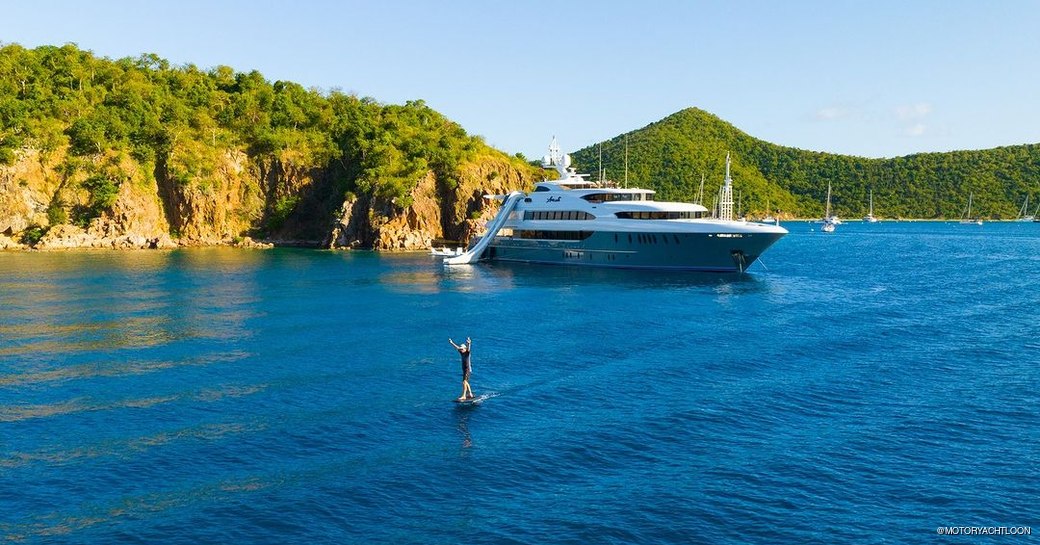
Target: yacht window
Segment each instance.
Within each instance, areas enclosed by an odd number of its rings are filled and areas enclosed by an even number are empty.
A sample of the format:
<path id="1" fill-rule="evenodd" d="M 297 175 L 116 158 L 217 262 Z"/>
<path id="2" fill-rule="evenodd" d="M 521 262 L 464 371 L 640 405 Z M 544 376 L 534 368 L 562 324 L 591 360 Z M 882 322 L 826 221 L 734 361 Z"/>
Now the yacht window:
<path id="1" fill-rule="evenodd" d="M 595 193 L 581 197 L 589 202 L 597 203 L 621 201 L 634 201 L 641 200 L 641 194 L 633 193 Z"/>
<path id="2" fill-rule="evenodd" d="M 528 239 L 555 240 L 585 240 L 595 232 L 591 231 L 567 231 L 545 230 L 522 230 L 517 232 L 519 238 Z"/>
<path id="3" fill-rule="evenodd" d="M 616 217 L 622 219 L 662 220 L 663 219 L 696 219 L 704 217 L 704 213 L 697 211 L 625 211 L 615 213 Z"/>
<path id="4" fill-rule="evenodd" d="M 551 190 L 547 187 L 543 186 L 538 186 L 535 188 L 535 192 L 540 192 L 549 191 Z"/>
<path id="5" fill-rule="evenodd" d="M 523 216 L 525 220 L 592 220 L 596 219 L 595 215 L 582 211 L 525 211 Z"/>

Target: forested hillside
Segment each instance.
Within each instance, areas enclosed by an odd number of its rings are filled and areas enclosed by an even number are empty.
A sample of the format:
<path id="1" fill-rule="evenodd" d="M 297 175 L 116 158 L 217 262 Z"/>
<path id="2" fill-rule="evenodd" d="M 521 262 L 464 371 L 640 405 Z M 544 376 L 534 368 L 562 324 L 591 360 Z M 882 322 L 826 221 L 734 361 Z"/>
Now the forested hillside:
<path id="1" fill-rule="evenodd" d="M 741 193 L 743 210 L 751 215 L 764 215 L 767 206 L 793 217 L 815 217 L 822 216 L 828 182 L 833 186 L 832 203 L 841 217 L 861 217 L 867 212 L 869 191 L 873 189 L 876 213 L 884 217 L 925 218 L 958 218 L 963 213 L 970 193 L 974 193 L 973 211 L 991 218 L 1014 218 L 1028 193 L 1033 203 L 1040 202 L 1040 145 L 1019 145 L 986 150 L 920 154 L 890 159 L 874 159 L 801 150 L 779 146 L 753 138 L 715 116 L 692 107 L 643 128 L 602 143 L 602 162 L 609 178 L 617 180 L 624 178 L 626 137 L 628 144 L 628 177 L 631 183 L 656 189 L 662 198 L 691 199 L 696 195 L 702 174 L 706 177 L 705 200 L 708 207 L 723 178 L 726 152 L 732 153 L 734 186 Z M 599 145 L 592 145 L 573 154 L 582 171 L 595 172 L 599 167 Z"/>
<path id="2" fill-rule="evenodd" d="M 407 215 L 421 185 L 423 194 L 437 200 L 440 226 L 424 236 L 459 236 L 460 223 L 482 212 L 478 188 L 459 188 L 467 174 L 486 178 L 472 183 L 518 185 L 529 182 L 537 170 L 490 147 L 420 101 L 393 106 L 335 91 L 323 92 L 284 81 L 269 82 L 258 72 L 239 73 L 228 67 L 173 66 L 153 54 L 110 61 L 72 45 L 28 49 L 13 44 L 0 46 L 0 234 L 37 240 L 58 224 L 109 232 L 132 229 L 128 224 L 147 225 L 151 231 L 164 230 L 180 242 L 220 243 L 249 234 L 266 238 L 317 241 L 328 239 L 337 219 L 345 212 L 358 230 L 355 243 L 379 247 L 379 225 Z M 161 217 L 144 219 L 132 217 L 141 206 L 122 206 L 135 199 L 147 207 L 151 194 Z M 350 205 L 361 201 L 364 214 Z"/>
<path id="3" fill-rule="evenodd" d="M 252 237 L 279 243 L 386 249 L 420 249 L 438 238 L 465 240 L 496 211 L 481 195 L 524 188 L 543 175 L 540 169 L 491 148 L 419 100 L 393 106 L 335 91 L 321 91 L 225 67 L 173 66 L 153 54 L 111 61 L 72 45 L 32 48 L 0 44 L 0 247 L 159 247 L 196 244 L 231 244 Z M 627 139 L 630 183 L 657 189 L 661 198 L 693 199 L 704 175 L 707 206 L 722 180 L 726 153 L 731 152 L 740 210 L 752 216 L 765 214 L 767 207 L 790 217 L 819 217 L 829 182 L 832 186 L 837 214 L 854 218 L 866 212 L 868 191 L 873 190 L 876 213 L 883 217 L 957 218 L 973 192 L 976 212 L 988 218 L 1013 218 L 1027 194 L 1040 203 L 1040 145 L 1022 145 L 979 151 L 922 154 L 890 159 L 868 159 L 780 147 L 751 137 L 709 113 L 692 108 L 602 144 L 603 164 L 610 178 L 623 179 Z M 599 145 L 573 154 L 582 171 L 595 172 L 599 163 Z"/>

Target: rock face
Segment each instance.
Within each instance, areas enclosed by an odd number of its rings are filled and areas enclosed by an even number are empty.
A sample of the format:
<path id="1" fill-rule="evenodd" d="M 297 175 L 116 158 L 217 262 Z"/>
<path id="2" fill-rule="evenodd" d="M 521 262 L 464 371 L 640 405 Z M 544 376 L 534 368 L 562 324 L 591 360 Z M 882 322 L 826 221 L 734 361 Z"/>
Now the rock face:
<path id="1" fill-rule="evenodd" d="M 212 165 L 208 165 L 209 175 L 204 178 L 185 180 L 177 174 L 188 168 L 180 164 L 189 162 L 198 155 L 175 148 L 168 158 L 160 158 L 155 169 L 157 192 L 163 207 L 164 217 L 168 218 L 171 233 L 177 237 L 178 244 L 192 246 L 230 244 L 243 233 L 251 229 L 261 216 L 264 202 L 258 169 L 250 165 L 248 158 L 242 151 L 228 150 Z"/>
<path id="2" fill-rule="evenodd" d="M 0 235 L 0 250 L 24 249 L 25 247 L 19 243 L 8 237 L 4 235 Z"/>
<path id="3" fill-rule="evenodd" d="M 485 199 L 484 195 L 502 195 L 514 190 L 530 190 L 534 182 L 532 172 L 518 170 L 505 159 L 499 159 L 468 164 L 462 170 L 459 190 L 453 195 L 451 216 L 445 226 L 445 238 L 461 241 L 468 241 L 473 237 L 483 233 L 485 225 L 493 219 L 502 201 Z"/>
<path id="4" fill-rule="evenodd" d="M 33 225 L 47 225 L 46 211 L 60 183 L 59 175 L 54 171 L 53 164 L 48 164 L 45 157 L 37 149 L 23 148 L 17 152 L 15 162 L 9 166 L 0 166 L 0 235 L 11 237 L 24 231 Z"/>
<path id="5" fill-rule="evenodd" d="M 374 239 L 371 245 L 374 250 L 417 250 L 430 248 L 433 239 L 442 235 L 440 204 L 437 197 L 436 178 L 430 171 L 419 183 L 411 193 L 412 203 L 403 212 L 395 214 L 391 207 L 392 203 L 377 203 L 383 205 L 371 210 L 378 213 L 372 224 Z"/>
<path id="6" fill-rule="evenodd" d="M 323 245 L 330 248 L 347 248 L 370 247 L 376 250 L 418 250 L 429 249 L 436 238 L 465 242 L 482 233 L 484 227 L 498 211 L 500 200 L 485 199 L 485 195 L 505 194 L 513 190 L 528 188 L 533 183 L 531 171 L 519 169 L 507 159 L 485 158 L 464 165 L 456 182 L 440 181 L 429 171 L 410 194 L 411 204 L 403 209 L 377 199 L 354 198 L 345 200 L 335 218 L 333 229 Z"/>
<path id="7" fill-rule="evenodd" d="M 164 249 L 173 248 L 178 245 L 165 233 L 161 233 L 153 237 L 148 237 L 135 233 L 124 233 L 113 221 L 95 220 L 87 230 L 72 225 L 60 224 L 49 229 L 34 248 L 41 250 L 57 250 L 81 248 L 126 249 Z"/>
<path id="8" fill-rule="evenodd" d="M 499 154 L 489 154 L 462 165 L 455 180 L 439 180 L 432 170 L 425 173 L 405 200 L 407 206 L 366 194 L 342 193 L 324 170 L 295 168 L 290 160 L 256 161 L 239 150 L 230 150 L 200 167 L 193 162 L 201 155 L 192 151 L 193 143 L 184 143 L 152 164 L 142 164 L 126 155 L 107 155 L 78 159 L 76 170 L 57 167 L 67 161 L 63 151 L 46 153 L 31 149 L 20 150 L 12 165 L 0 165 L 0 249 L 25 249 L 22 239 L 28 231 L 40 236 L 26 237 L 39 250 L 82 248 L 168 248 L 187 245 L 228 245 L 269 248 L 270 242 L 344 249 L 369 248 L 381 251 L 428 250 L 435 239 L 467 240 L 495 215 L 499 202 L 485 199 L 484 194 L 498 194 L 530 186 L 535 170 Z M 90 178 L 99 176 L 110 182 L 114 196 L 94 217 L 84 216 L 84 210 L 94 210 L 96 196 L 86 188 Z M 256 232 L 268 232 L 269 241 L 253 241 Z"/>

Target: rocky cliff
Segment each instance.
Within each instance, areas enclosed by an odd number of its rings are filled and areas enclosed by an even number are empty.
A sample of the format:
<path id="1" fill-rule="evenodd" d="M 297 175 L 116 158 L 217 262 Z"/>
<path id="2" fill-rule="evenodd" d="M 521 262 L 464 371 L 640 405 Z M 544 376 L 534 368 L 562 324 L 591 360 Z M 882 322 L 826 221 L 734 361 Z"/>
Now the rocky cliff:
<path id="1" fill-rule="evenodd" d="M 153 54 L 115 60 L 97 56 L 72 44 L 27 49 L 16 44 L 0 45 L 0 248 L 52 249 L 81 247 L 144 248 L 190 245 L 242 244 L 255 237 L 277 244 L 389 250 L 426 249 L 435 238 L 463 239 L 494 210 L 481 195 L 525 186 L 540 173 L 518 158 L 505 156 L 419 100 L 394 105 L 337 91 L 324 92 L 287 81 L 268 81 L 257 71 L 237 72 L 225 65 L 203 70 L 193 65 L 175 66 Z"/>
<path id="2" fill-rule="evenodd" d="M 483 231 L 483 226 L 497 213 L 499 201 L 483 198 L 490 194 L 504 194 L 516 189 L 530 188 L 538 172 L 529 168 L 520 168 L 517 163 L 506 158 L 490 156 L 463 165 L 457 181 L 438 180 L 433 171 L 427 172 L 409 196 L 411 204 L 401 210 L 394 203 L 372 198 L 351 196 L 342 203 L 331 231 L 324 245 L 331 248 L 369 247 L 379 250 L 411 250 L 428 249 L 434 240 L 443 239 L 464 242 Z"/>
<path id="3" fill-rule="evenodd" d="M 28 148 L 19 150 L 12 165 L 0 166 L 0 249 L 153 248 L 205 245 L 255 245 L 250 238 L 264 232 L 268 241 L 279 244 L 333 248 L 368 248 L 384 251 L 428 249 L 435 239 L 468 240 L 497 212 L 497 202 L 482 198 L 486 194 L 496 194 L 530 186 L 538 171 L 501 154 L 487 154 L 462 164 L 455 180 L 440 180 L 432 170 L 426 171 L 405 200 L 408 206 L 370 194 L 339 192 L 329 173 L 320 168 L 298 168 L 288 161 L 252 159 L 241 150 L 229 149 L 202 166 L 186 163 L 201 156 L 187 143 L 151 164 L 138 162 L 126 154 L 102 154 L 71 163 L 63 153 L 47 153 Z M 103 207 L 89 180 L 103 180 L 112 191 Z"/>

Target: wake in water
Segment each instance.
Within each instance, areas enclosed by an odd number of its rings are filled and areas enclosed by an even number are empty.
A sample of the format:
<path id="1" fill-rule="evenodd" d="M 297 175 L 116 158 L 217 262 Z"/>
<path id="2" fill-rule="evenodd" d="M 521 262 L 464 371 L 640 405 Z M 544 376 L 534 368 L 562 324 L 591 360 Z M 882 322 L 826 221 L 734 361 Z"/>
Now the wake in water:
<path id="1" fill-rule="evenodd" d="M 475 397 L 471 399 L 463 400 L 458 399 L 454 400 L 458 407 L 466 407 L 479 405 L 488 399 L 499 396 L 500 394 L 496 392 L 488 392 Z"/>

